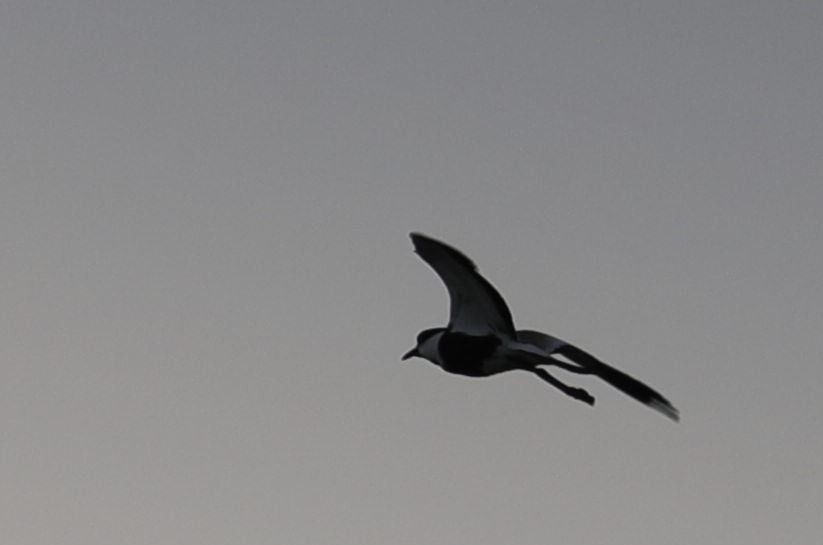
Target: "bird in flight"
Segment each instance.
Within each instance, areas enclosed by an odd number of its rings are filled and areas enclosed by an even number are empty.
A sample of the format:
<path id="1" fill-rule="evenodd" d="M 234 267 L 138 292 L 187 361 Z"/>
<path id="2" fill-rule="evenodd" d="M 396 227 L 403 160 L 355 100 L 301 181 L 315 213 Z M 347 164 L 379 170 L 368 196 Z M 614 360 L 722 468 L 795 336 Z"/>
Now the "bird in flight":
<path id="1" fill-rule="evenodd" d="M 411 233 L 411 238 L 416 252 L 435 272 L 445 284 L 450 298 L 450 314 L 447 326 L 422 330 L 417 336 L 417 345 L 403 356 L 403 361 L 412 357 L 421 357 L 450 373 L 474 377 L 485 377 L 512 370 L 522 370 L 531 372 L 571 397 L 594 406 L 595 400 L 586 390 L 568 385 L 555 377 L 543 368 L 553 366 L 576 374 L 596 376 L 623 392 L 675 421 L 679 421 L 679 412 L 667 399 L 654 389 L 575 346 L 555 337 L 534 330 L 516 330 L 509 309 L 499 292 L 479 273 L 475 264 L 466 256 L 454 248 L 420 233 Z"/>

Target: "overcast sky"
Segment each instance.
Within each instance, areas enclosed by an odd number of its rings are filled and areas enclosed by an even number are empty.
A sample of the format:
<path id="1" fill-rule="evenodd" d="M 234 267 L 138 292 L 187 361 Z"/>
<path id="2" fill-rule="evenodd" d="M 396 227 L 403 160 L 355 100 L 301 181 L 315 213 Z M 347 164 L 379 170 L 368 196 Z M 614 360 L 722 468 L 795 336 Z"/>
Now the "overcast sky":
<path id="1" fill-rule="evenodd" d="M 823 99 L 823 2 L 807 1 L 288 1 L 5 1 L 0 8 L 0 294 L 0 527 L 6 544 L 150 545 L 694 544 L 812 544 L 823 535 Z M 539 329 L 572 341 L 660 390 L 682 411 L 678 425 L 591 377 L 565 376 L 598 398 L 593 409 L 520 372 L 482 380 L 451 376 L 420 360 L 399 361 L 419 330 L 446 323 L 447 295 L 435 274 L 412 253 L 409 230 L 437 236 L 467 253 L 507 298 L 518 326 Z"/>

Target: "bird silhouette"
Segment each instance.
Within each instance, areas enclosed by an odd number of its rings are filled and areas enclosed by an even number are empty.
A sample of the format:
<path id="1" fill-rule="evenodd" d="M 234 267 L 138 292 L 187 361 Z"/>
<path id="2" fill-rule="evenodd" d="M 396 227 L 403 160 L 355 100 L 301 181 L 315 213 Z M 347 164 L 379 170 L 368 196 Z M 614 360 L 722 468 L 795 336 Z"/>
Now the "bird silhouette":
<path id="1" fill-rule="evenodd" d="M 595 399 L 584 389 L 568 385 L 549 373 L 544 367 L 554 366 L 575 374 L 596 376 L 628 395 L 675 421 L 679 421 L 679 412 L 667 399 L 654 389 L 566 341 L 535 330 L 516 330 L 511 313 L 501 295 L 478 271 L 474 263 L 458 250 L 439 241 L 419 233 L 411 233 L 411 238 L 416 252 L 437 274 L 446 286 L 450 299 L 449 321 L 446 327 L 428 328 L 417 335 L 416 346 L 403 356 L 403 360 L 415 357 L 426 359 L 449 373 L 474 377 L 485 377 L 513 370 L 523 370 L 533 373 L 572 398 L 594 405 Z"/>

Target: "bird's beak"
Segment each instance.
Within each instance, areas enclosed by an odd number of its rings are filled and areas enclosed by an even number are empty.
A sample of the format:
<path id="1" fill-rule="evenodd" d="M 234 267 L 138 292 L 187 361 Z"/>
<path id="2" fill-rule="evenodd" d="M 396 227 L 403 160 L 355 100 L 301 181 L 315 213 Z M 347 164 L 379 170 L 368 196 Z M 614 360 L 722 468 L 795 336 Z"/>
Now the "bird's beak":
<path id="1" fill-rule="evenodd" d="M 406 360 L 412 357 L 420 356 L 417 347 L 415 347 L 402 356 L 401 360 Z"/>

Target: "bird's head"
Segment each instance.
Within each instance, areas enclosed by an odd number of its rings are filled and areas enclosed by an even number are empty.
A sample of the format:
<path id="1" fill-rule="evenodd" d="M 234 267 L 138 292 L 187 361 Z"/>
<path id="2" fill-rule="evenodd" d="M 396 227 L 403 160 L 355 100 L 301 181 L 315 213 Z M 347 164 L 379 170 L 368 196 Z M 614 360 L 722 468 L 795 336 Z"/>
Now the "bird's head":
<path id="1" fill-rule="evenodd" d="M 445 328 L 432 328 L 421 331 L 417 336 L 417 342 L 416 346 L 403 355 L 401 359 L 406 360 L 413 357 L 420 357 L 435 362 L 439 360 L 437 346 L 440 336 L 445 330 Z"/>

